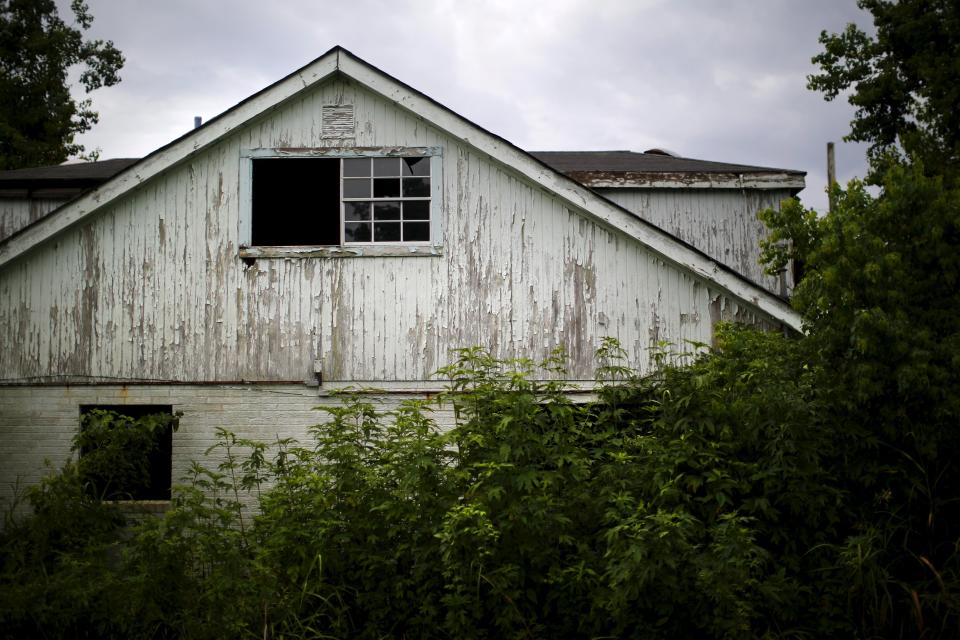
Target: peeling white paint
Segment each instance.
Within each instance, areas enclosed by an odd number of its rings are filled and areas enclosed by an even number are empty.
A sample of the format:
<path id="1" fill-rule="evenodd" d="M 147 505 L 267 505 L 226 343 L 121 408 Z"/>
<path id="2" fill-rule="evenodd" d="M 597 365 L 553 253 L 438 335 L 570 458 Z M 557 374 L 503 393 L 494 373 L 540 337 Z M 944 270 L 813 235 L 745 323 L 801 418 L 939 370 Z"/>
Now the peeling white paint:
<path id="1" fill-rule="evenodd" d="M 769 232 L 756 214 L 764 208 L 779 209 L 783 200 L 791 197 L 792 191 L 785 189 L 667 189 L 610 187 L 595 189 L 598 193 L 674 235 L 778 295 L 789 295 L 792 291 L 792 281 L 786 277 L 766 275 L 759 261 L 761 251 L 760 242 Z"/>

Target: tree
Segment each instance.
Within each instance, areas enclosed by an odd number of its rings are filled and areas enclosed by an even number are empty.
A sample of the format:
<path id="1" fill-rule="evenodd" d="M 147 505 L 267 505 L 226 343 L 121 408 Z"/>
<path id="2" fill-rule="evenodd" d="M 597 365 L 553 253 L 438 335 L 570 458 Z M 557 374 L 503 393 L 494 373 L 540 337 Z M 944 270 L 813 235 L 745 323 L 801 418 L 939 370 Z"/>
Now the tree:
<path id="1" fill-rule="evenodd" d="M 928 173 L 954 176 L 960 159 L 960 96 L 960 5 L 954 0 L 858 0 L 858 5 L 873 15 L 877 35 L 871 37 L 852 23 L 840 34 L 821 33 L 820 40 L 825 49 L 812 60 L 820 66 L 821 73 L 809 77 L 808 88 L 823 92 L 828 101 L 850 90 L 848 101 L 858 109 L 846 140 L 868 142 L 874 170 L 870 180 L 878 183 L 891 155 L 922 160 Z"/>
<path id="2" fill-rule="evenodd" d="M 54 0 L 0 0 L 0 170 L 59 163 L 84 151 L 83 146 L 74 142 L 75 135 L 89 130 L 98 120 L 98 114 L 91 109 L 91 99 L 77 101 L 71 96 L 68 75 L 75 66 L 82 65 L 79 80 L 87 93 L 101 87 L 115 85 L 120 79 L 118 73 L 125 60 L 110 40 L 84 40 L 82 32 L 90 28 L 93 18 L 83 0 L 72 0 L 71 7 L 77 26 L 66 25 L 59 16 Z"/>

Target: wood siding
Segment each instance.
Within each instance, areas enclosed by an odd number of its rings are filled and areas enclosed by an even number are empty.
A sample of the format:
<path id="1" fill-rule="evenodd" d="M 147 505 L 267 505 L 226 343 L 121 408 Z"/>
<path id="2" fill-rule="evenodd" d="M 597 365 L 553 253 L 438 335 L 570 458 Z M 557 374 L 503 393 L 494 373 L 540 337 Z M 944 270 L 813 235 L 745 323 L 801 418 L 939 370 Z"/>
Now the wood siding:
<path id="1" fill-rule="evenodd" d="M 480 344 L 499 356 L 542 358 L 558 345 L 568 349 L 573 379 L 592 378 L 594 350 L 604 335 L 620 338 L 636 366 L 647 367 L 651 348 L 661 342 L 711 341 L 713 324 L 722 318 L 764 323 L 766 319 L 623 234 L 601 224 L 395 104 L 340 78 L 295 96 L 275 110 L 237 130 L 7 266 L 0 273 L 0 371 L 5 382 L 134 381 L 296 381 L 313 379 L 316 360 L 326 381 L 424 381 L 451 358 L 451 349 Z M 443 233 L 442 254 L 400 257 L 325 257 L 242 260 L 239 255 L 241 153 L 249 148 L 334 147 L 442 147 Z M 357 135 L 348 139 L 323 138 L 320 124 L 323 105 L 354 104 Z"/>
<path id="2" fill-rule="evenodd" d="M 0 197 L 0 242 L 32 223 L 43 217 L 66 202 L 65 198 L 10 198 Z"/>
<path id="3" fill-rule="evenodd" d="M 729 189 L 676 189 L 596 188 L 598 193 L 669 232 L 778 295 L 788 295 L 792 290 L 792 281 L 786 277 L 765 275 L 759 261 L 761 239 L 767 236 L 767 229 L 757 216 L 758 211 L 767 208 L 779 208 L 783 200 L 790 197 L 789 190 Z"/>

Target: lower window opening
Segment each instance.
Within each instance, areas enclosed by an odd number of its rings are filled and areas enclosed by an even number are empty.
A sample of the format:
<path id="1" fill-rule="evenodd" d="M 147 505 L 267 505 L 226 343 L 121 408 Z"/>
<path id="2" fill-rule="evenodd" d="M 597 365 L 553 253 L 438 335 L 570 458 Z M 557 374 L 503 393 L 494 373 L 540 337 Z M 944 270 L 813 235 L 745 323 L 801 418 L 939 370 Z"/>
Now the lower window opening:
<path id="1" fill-rule="evenodd" d="M 171 405 L 81 405 L 80 410 L 80 432 L 76 446 L 80 456 L 80 472 L 87 491 L 96 498 L 114 501 L 131 501 L 170 500 L 172 473 L 172 435 L 178 425 L 178 414 L 174 414 Z"/>

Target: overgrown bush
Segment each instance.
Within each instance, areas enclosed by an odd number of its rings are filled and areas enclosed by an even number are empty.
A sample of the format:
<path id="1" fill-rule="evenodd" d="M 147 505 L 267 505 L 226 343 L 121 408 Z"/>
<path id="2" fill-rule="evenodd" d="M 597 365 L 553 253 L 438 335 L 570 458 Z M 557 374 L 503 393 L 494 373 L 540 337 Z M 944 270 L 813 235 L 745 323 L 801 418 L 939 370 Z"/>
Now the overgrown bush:
<path id="1" fill-rule="evenodd" d="M 438 401 L 456 407 L 456 427 L 442 433 L 430 418 L 433 402 L 411 401 L 388 413 L 365 396 L 346 397 L 311 434 L 309 443 L 247 441 L 221 430 L 215 469 L 198 462 L 165 515 L 126 529 L 117 511 L 83 491 L 82 470 L 73 463 L 28 494 L 35 515 L 9 524 L 2 537 L 0 632 L 4 637 L 52 637 L 300 638 L 815 637 L 890 635 L 942 638 L 957 619 L 955 553 L 937 571 L 939 596 L 925 580 L 903 581 L 889 543 L 899 532 L 894 505 L 860 504 L 862 479 L 851 475 L 850 460 L 876 450 L 880 441 L 837 429 L 818 383 L 823 373 L 806 355 L 802 341 L 730 327 L 720 332 L 716 347 L 685 366 L 665 364 L 645 378 L 622 366 L 620 347 L 610 340 L 603 347 L 595 401 L 574 403 L 559 381 L 538 382 L 563 365 L 560 357 L 541 364 L 496 361 L 480 349 L 463 350 L 457 362 L 443 371 L 450 388 Z M 938 597 L 938 608 L 922 627 L 903 625 L 900 587 L 910 600 Z M 893 475 L 883 481 L 897 496 L 904 485 Z M 888 522 L 874 517 L 880 507 L 891 516 Z"/>

